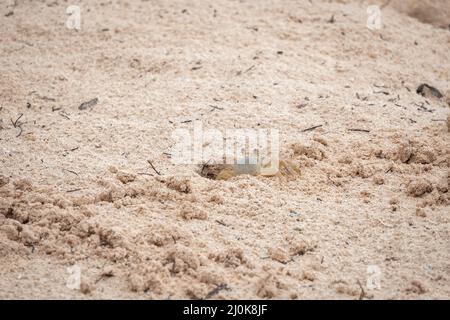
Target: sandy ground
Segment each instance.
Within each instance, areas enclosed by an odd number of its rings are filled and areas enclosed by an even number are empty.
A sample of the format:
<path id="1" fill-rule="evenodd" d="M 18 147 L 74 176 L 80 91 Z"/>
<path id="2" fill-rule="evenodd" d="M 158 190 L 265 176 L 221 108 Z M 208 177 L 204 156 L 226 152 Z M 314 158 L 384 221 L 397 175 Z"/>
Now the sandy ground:
<path id="1" fill-rule="evenodd" d="M 417 20 L 417 10 L 394 1 L 382 9 L 382 30 L 367 29 L 366 1 L 277 1 L 273 0 L 157 1 L 122 0 L 70 2 L 57 0 L 28 1 L 18 0 L 0 4 L 0 298 L 239 299 L 243 298 L 300 299 L 450 299 L 450 123 L 445 121 L 449 115 L 450 65 L 450 33 L 443 23 L 450 8 L 448 1 L 425 1 L 426 7 L 443 13 L 439 21 Z M 280 130 L 281 156 L 292 160 L 302 173 L 295 178 L 240 175 L 223 182 L 201 177 L 196 166 L 174 165 L 169 157 L 175 128 L 193 129 L 191 120 L 200 120 L 205 128 L 274 128 Z M 81 6 L 81 31 L 66 28 L 66 7 L 72 4 Z M 417 95 L 416 88 L 424 82 L 448 95 L 441 98 Z M 81 285 L 73 290 L 67 286 L 74 265 L 81 268 Z M 97 105 L 79 111 L 80 103 L 98 98 Z M 159 176 L 146 161 L 151 160 Z"/>

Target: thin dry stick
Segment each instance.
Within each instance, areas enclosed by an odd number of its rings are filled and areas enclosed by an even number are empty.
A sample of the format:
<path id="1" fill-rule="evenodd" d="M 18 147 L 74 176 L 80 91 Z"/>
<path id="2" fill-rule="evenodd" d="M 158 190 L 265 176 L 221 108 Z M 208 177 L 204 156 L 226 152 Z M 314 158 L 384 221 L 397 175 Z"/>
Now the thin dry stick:
<path id="1" fill-rule="evenodd" d="M 150 160 L 147 160 L 147 161 L 151 167 L 155 172 L 157 175 L 161 175 L 161 174 L 154 166 Z"/>
<path id="2" fill-rule="evenodd" d="M 359 295 L 359 300 L 363 300 L 366 295 L 363 287 L 359 279 L 358 278 L 357 283 L 359 286 L 361 290 L 360 297 Z"/>
<path id="3" fill-rule="evenodd" d="M 62 169 L 65 171 L 69 172 L 78 176 L 78 173 L 74 171 L 67 169 Z"/>
<path id="4" fill-rule="evenodd" d="M 361 129 L 356 128 L 352 128 L 347 130 L 349 131 L 364 132 L 369 133 L 370 131 L 371 130 Z"/>
<path id="5" fill-rule="evenodd" d="M 19 137 L 22 133 L 23 132 L 22 125 L 23 123 L 20 122 L 21 117 L 22 119 L 23 114 L 21 113 L 18 118 L 14 121 L 11 119 L 10 118 L 12 125 L 13 123 L 14 128 L 19 128 L 20 130 L 17 136 L 15 137 Z"/>
<path id="6" fill-rule="evenodd" d="M 71 119 L 63 112 L 60 112 L 59 115 L 69 120 Z"/>
<path id="7" fill-rule="evenodd" d="M 318 126 L 314 126 L 303 130 L 300 132 L 305 132 L 312 131 L 323 126 L 324 125 L 316 125 Z"/>
<path id="8" fill-rule="evenodd" d="M 22 127 L 21 126 L 20 124 L 19 127 L 18 127 L 20 131 L 19 132 L 16 136 L 17 137 L 21 136 L 21 135 L 23 131 Z"/>
<path id="9" fill-rule="evenodd" d="M 215 110 L 224 110 L 224 108 L 223 107 L 219 107 L 214 105 L 210 105 L 210 107 L 213 109 L 210 110 L 211 112 Z"/>
<path id="10" fill-rule="evenodd" d="M 23 115 L 23 113 L 21 113 L 18 118 L 14 121 L 11 119 L 10 118 L 12 125 L 13 123 L 14 128 L 17 128 L 19 125 L 19 121 Z"/>
<path id="11" fill-rule="evenodd" d="M 217 223 L 223 226 L 228 227 L 228 225 L 222 221 L 218 220 L 215 220 Z"/>
<path id="12" fill-rule="evenodd" d="M 217 286 L 217 287 L 212 290 L 206 295 L 204 299 L 206 300 L 209 299 L 215 295 L 217 295 L 220 291 L 225 290 L 230 290 L 227 285 L 228 284 L 221 284 Z"/>

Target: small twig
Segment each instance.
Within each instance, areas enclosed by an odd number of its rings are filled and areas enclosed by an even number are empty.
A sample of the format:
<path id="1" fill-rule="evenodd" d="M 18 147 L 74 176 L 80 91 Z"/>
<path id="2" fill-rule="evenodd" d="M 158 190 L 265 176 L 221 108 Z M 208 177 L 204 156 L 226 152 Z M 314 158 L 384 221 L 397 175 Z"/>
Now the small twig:
<path id="1" fill-rule="evenodd" d="M 223 107 L 219 107 L 214 105 L 210 105 L 210 107 L 213 109 L 210 110 L 211 112 L 217 110 L 224 110 L 224 108 Z"/>
<path id="2" fill-rule="evenodd" d="M 415 103 L 415 105 L 419 107 L 418 111 L 419 110 L 423 110 L 423 111 L 432 113 L 434 111 L 431 109 L 429 109 L 425 107 L 423 102 L 420 104 Z"/>
<path id="3" fill-rule="evenodd" d="M 244 73 L 248 72 L 255 68 L 255 65 L 252 65 L 252 66 L 245 70 Z"/>
<path id="4" fill-rule="evenodd" d="M 368 100 L 368 97 L 366 96 L 360 96 L 358 92 L 357 91 L 356 96 L 359 100 L 366 101 Z"/>
<path id="5" fill-rule="evenodd" d="M 106 278 L 108 276 L 102 275 L 100 275 L 95 281 L 94 283 L 96 284 Z"/>
<path id="6" fill-rule="evenodd" d="M 305 132 L 312 131 L 323 126 L 324 125 L 316 125 L 318 126 L 314 126 L 303 130 L 300 132 Z"/>
<path id="7" fill-rule="evenodd" d="M 66 112 L 61 111 L 63 112 L 59 112 L 59 115 L 69 120 L 71 119 L 64 113 Z"/>
<path id="8" fill-rule="evenodd" d="M 151 167 L 155 172 L 157 175 L 161 175 L 161 174 L 154 166 L 150 160 L 147 160 L 147 161 Z"/>
<path id="9" fill-rule="evenodd" d="M 220 291 L 225 290 L 230 290 L 228 286 L 228 285 L 223 283 L 217 286 L 206 295 L 204 299 L 206 300 L 209 299 L 215 295 L 217 295 Z"/>
<path id="10" fill-rule="evenodd" d="M 355 128 L 351 128 L 347 130 L 349 131 L 362 132 L 369 133 L 370 131 L 371 130 L 363 129 Z"/>
<path id="11" fill-rule="evenodd" d="M 238 76 L 244 73 L 246 73 L 252 70 L 255 66 L 256 65 L 253 65 L 244 71 L 239 71 L 235 74 Z"/>
<path id="12" fill-rule="evenodd" d="M 37 97 L 42 100 L 46 101 L 50 101 L 55 102 L 56 100 L 55 98 L 44 96 L 40 96 L 42 95 L 37 94 Z"/>
<path id="13" fill-rule="evenodd" d="M 76 192 L 82 190 L 81 188 L 76 188 L 78 189 L 73 189 L 65 191 L 68 193 Z"/>
<path id="14" fill-rule="evenodd" d="M 22 119 L 23 114 L 21 113 L 18 118 L 14 121 L 11 119 L 10 119 L 12 124 L 14 128 L 19 128 L 20 132 L 19 130 L 19 133 L 15 136 L 18 137 L 22 134 L 23 131 L 22 126 L 23 123 L 20 122 L 21 117 Z"/>
<path id="15" fill-rule="evenodd" d="M 228 225 L 222 221 L 218 220 L 215 220 L 217 223 L 223 226 L 228 227 Z"/>
<path id="16" fill-rule="evenodd" d="M 357 283 L 359 286 L 361 290 L 360 297 L 359 295 L 359 300 L 363 300 L 366 295 L 365 291 L 359 279 L 358 278 Z"/>
<path id="17" fill-rule="evenodd" d="M 406 118 L 412 123 L 417 123 L 417 121 L 411 118 Z"/>
<path id="18" fill-rule="evenodd" d="M 139 172 L 136 174 L 143 175 L 154 176 L 152 174 L 145 172 Z"/>
<path id="19" fill-rule="evenodd" d="M 65 171 L 69 172 L 78 176 L 78 173 L 74 171 L 67 169 L 62 169 Z"/>
<path id="20" fill-rule="evenodd" d="M 19 125 L 19 120 L 22 118 L 23 114 L 21 113 L 18 118 L 14 121 L 11 119 L 10 118 L 12 125 L 13 123 L 14 128 L 17 128 Z"/>
<path id="21" fill-rule="evenodd" d="M 23 132 L 23 130 L 21 126 L 19 126 L 19 130 L 20 130 L 18 134 L 15 136 L 17 137 L 21 136 L 22 132 Z"/>

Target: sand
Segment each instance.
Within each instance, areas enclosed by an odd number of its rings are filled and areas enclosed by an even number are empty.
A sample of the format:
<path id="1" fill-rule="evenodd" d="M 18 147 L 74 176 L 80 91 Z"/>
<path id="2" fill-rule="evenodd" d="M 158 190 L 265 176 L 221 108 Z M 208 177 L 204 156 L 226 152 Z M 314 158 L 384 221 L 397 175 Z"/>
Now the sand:
<path id="1" fill-rule="evenodd" d="M 450 58 L 450 34 L 443 21 L 450 25 L 449 1 L 408 1 L 426 9 L 417 10 L 393 0 L 382 9 L 382 29 L 367 29 L 367 1 L 247 1 L 127 0 L 69 2 L 57 0 L 35 1 L 18 0 L 0 4 L 0 244 L 0 298 L 162 299 L 450 299 Z M 170 156 L 175 128 L 191 129 L 195 119 L 208 128 L 274 128 L 280 131 L 281 156 L 296 164 L 301 173 L 298 177 L 239 175 L 223 181 L 201 176 L 196 165 L 174 165 Z M 66 28 L 66 6 L 77 3 L 81 8 L 81 30 Z M 438 89 L 444 97 L 416 94 L 416 88 L 423 82 Z M 442 15 L 423 19 L 423 11 L 437 9 Z"/>

